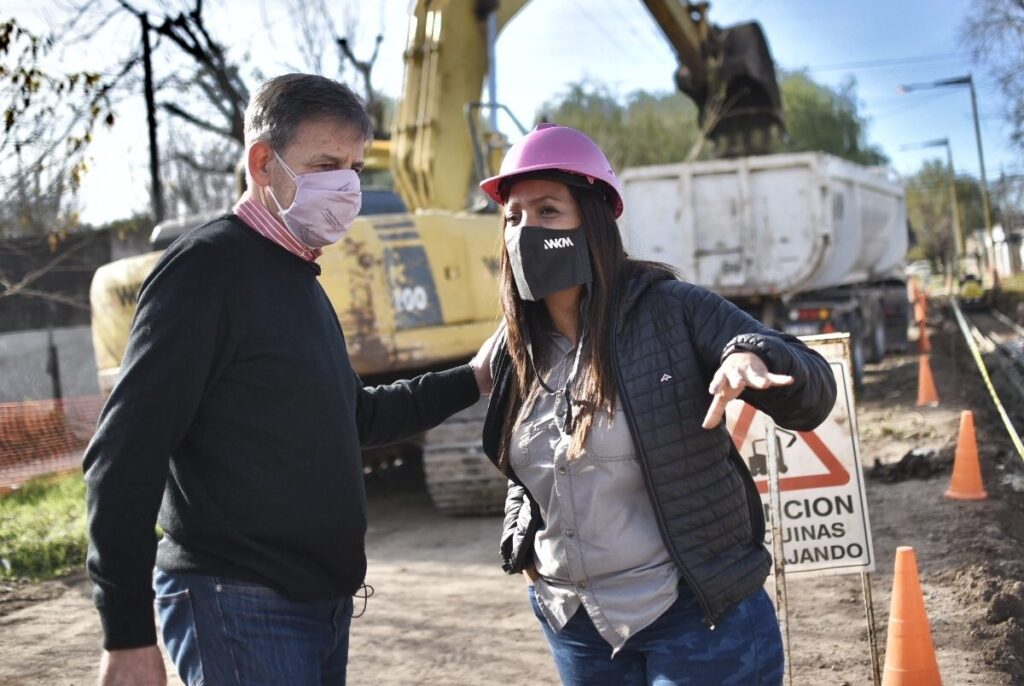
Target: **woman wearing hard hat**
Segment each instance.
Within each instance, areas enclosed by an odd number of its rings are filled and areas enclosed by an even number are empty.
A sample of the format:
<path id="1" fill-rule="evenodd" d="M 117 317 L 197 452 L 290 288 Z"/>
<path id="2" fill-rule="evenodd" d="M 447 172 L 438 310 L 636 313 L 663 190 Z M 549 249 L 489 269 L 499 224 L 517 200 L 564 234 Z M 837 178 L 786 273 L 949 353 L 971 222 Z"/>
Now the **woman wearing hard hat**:
<path id="1" fill-rule="evenodd" d="M 827 417 L 835 401 L 835 378 L 824 360 L 793 337 L 768 329 L 721 297 L 680 280 L 662 265 L 635 260 L 626 255 L 616 221 L 623 209 L 621 187 L 603 152 L 583 132 L 543 123 L 510 148 L 498 175 L 480 185 L 503 209 L 499 284 L 506 329 L 492 359 L 493 388 L 484 431 L 484 450 L 510 480 L 501 550 L 506 571 L 529 577 L 529 596 L 564 684 L 781 684 L 783 655 L 778 623 L 763 585 L 771 563 L 764 541 L 765 522 L 758 492 L 722 421 L 726 402 L 740 396 L 791 430 L 811 430 Z"/>

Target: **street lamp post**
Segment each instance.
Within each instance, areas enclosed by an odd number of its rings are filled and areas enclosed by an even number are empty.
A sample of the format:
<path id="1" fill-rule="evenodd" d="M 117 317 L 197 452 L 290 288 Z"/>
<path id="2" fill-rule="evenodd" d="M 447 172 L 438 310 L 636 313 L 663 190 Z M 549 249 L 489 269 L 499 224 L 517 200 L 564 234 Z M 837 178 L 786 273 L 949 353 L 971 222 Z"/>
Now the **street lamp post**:
<path id="1" fill-rule="evenodd" d="M 962 229 L 960 213 L 956 188 L 956 179 L 949 139 L 945 138 L 943 141 L 947 156 L 947 165 L 949 176 L 951 197 L 953 216 L 953 225 L 956 244 L 957 261 L 956 270 L 956 274 L 959 279 L 961 266 L 961 260 L 965 251 L 965 243 Z"/>
<path id="2" fill-rule="evenodd" d="M 954 268 L 955 276 L 959 279 L 962 266 L 961 262 L 965 249 L 956 185 L 955 169 L 953 163 L 950 143 L 948 137 L 919 143 L 902 146 L 901 150 L 919 149 L 937 147 L 944 147 L 947 155 L 947 168 L 951 201 L 952 217 L 955 245 L 955 261 Z"/>
<path id="3" fill-rule="evenodd" d="M 936 88 L 968 86 L 970 92 L 973 118 L 980 169 L 980 173 L 983 209 L 986 232 L 994 252 L 995 245 L 992 220 L 980 127 L 975 90 L 971 74 L 964 76 L 940 80 L 929 83 L 902 85 L 896 89 L 901 93 L 907 93 L 912 91 Z M 998 277 L 994 264 L 994 260 L 989 259 L 989 269 L 993 285 L 998 285 Z"/>

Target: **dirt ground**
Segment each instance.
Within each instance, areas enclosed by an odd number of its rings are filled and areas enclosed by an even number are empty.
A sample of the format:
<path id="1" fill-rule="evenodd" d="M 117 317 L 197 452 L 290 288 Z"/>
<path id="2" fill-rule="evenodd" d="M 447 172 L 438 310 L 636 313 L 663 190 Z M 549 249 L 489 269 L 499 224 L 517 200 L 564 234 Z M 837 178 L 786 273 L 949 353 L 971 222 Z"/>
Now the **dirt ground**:
<path id="1" fill-rule="evenodd" d="M 937 475 L 894 482 L 868 478 L 869 507 L 879 568 L 873 578 L 874 604 L 883 661 L 894 555 L 898 545 L 914 546 L 944 684 L 1024 685 L 1024 466 L 1013 452 L 976 376 L 959 333 L 937 321 L 932 363 L 942 404 L 939 408 L 916 409 L 917 356 L 896 356 L 870 369 L 858 409 L 864 464 L 894 463 L 911 449 L 937 450 Z M 500 523 L 498 517 L 449 519 L 435 513 L 414 474 L 370 487 L 369 582 L 376 590 L 365 615 L 353 622 L 349 683 L 391 685 L 557 684 L 554 668 L 529 607 L 523 582 L 500 572 L 496 544 Z M 99 623 L 89 601 L 89 585 L 81 574 L 54 583 L 10 584 L 0 593 L 0 685 L 65 685 L 94 683 L 99 641 Z M 834 576 L 789 581 L 791 637 L 795 684 L 870 685 L 870 661 L 859 576 Z M 949 466 L 961 409 L 975 410 L 988 501 L 958 502 L 942 498 L 949 481 Z"/>

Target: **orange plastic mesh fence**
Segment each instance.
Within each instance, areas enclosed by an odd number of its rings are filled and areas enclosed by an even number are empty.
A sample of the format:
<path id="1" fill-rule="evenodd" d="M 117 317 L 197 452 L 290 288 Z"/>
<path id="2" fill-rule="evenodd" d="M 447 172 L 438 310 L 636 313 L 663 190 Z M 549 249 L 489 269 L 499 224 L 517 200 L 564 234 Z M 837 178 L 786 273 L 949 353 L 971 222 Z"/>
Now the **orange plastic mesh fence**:
<path id="1" fill-rule="evenodd" d="M 98 416 L 104 400 L 101 395 L 68 398 L 60 400 L 31 401 L 18 403 L 0 403 L 0 493 L 7 491 L 34 477 L 80 467 L 83 452 L 95 429 Z"/>

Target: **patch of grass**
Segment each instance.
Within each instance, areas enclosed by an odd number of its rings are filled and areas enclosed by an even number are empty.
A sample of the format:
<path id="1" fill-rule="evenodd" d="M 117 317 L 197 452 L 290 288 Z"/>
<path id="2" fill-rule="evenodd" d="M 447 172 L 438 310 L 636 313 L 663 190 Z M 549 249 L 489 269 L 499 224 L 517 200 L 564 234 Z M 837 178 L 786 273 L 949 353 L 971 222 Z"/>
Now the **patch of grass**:
<path id="1" fill-rule="evenodd" d="M 80 471 L 36 480 L 0 498 L 0 577 L 15 578 L 52 578 L 66 574 L 84 563 L 87 549 L 85 491 L 84 479 Z"/>
<path id="2" fill-rule="evenodd" d="M 1009 277 L 1004 277 L 1000 282 L 1000 287 L 1004 290 L 1013 291 L 1019 294 L 1024 294 L 1024 272 L 1020 272 Z"/>
<path id="3" fill-rule="evenodd" d="M 1019 315 L 1021 305 L 1024 304 L 1024 272 L 1002 279 L 999 292 L 995 295 L 995 304 L 998 309 L 1011 318 L 1016 319 Z"/>

